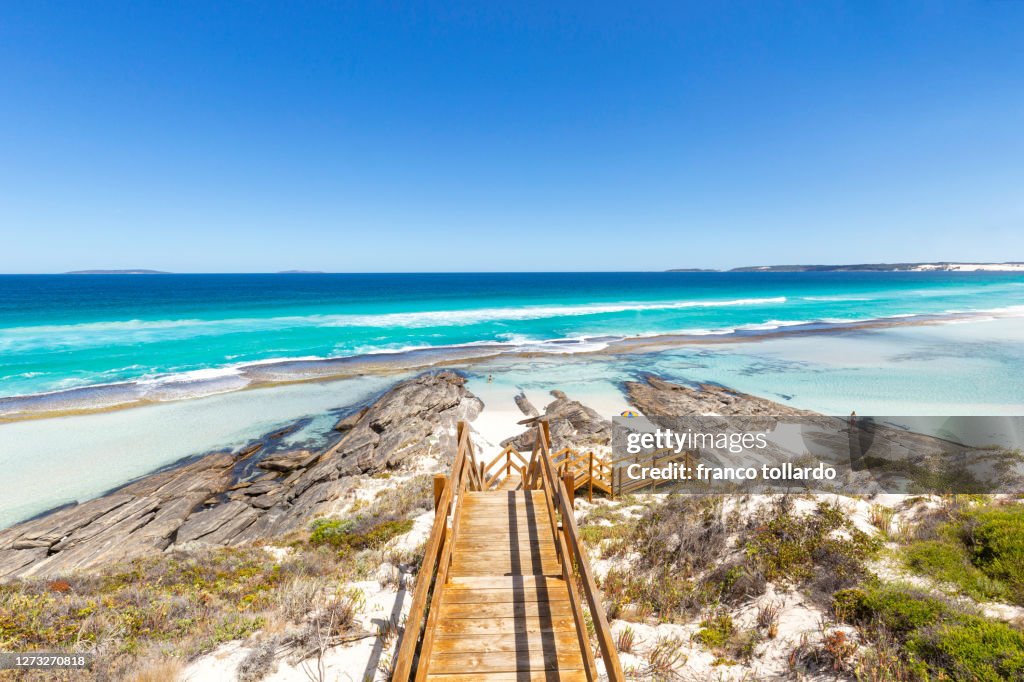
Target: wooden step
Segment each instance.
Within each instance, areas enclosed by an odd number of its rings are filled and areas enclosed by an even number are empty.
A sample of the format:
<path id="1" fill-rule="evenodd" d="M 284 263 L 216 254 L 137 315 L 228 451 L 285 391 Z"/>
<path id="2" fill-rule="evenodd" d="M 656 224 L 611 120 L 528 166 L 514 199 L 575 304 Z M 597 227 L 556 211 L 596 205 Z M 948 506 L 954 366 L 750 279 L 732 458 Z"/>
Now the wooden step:
<path id="1" fill-rule="evenodd" d="M 493 504 L 506 503 L 511 500 L 517 502 L 524 502 L 531 499 L 535 504 L 539 503 L 543 504 L 546 497 L 545 491 L 539 490 L 508 490 L 492 489 L 485 491 L 465 491 L 463 494 L 466 502 L 470 503 Z"/>
<path id="2" fill-rule="evenodd" d="M 549 531 L 548 537 L 538 537 L 528 534 L 521 534 L 497 538 L 483 534 L 469 535 L 461 534 L 455 545 L 456 551 L 462 551 L 462 548 L 478 548 L 491 551 L 500 551 L 511 552 L 514 548 L 520 552 L 530 549 L 540 549 L 546 551 L 554 551 L 557 546 Z"/>
<path id="3" fill-rule="evenodd" d="M 467 562 L 491 562 L 499 564 L 519 565 L 523 567 L 545 563 L 559 564 L 558 558 L 553 550 L 544 551 L 539 549 L 519 552 L 499 551 L 484 549 L 474 549 L 467 552 L 462 550 L 458 544 L 455 558 L 452 563 Z"/>
<path id="4" fill-rule="evenodd" d="M 460 523 L 459 530 L 459 538 L 470 537 L 495 538 L 507 538 L 512 536 L 512 532 L 504 532 L 512 529 L 506 527 L 499 533 L 495 534 L 495 527 L 491 525 L 470 524 Z M 551 541 L 553 537 L 551 525 L 546 523 L 540 526 L 517 528 L 515 535 L 521 538 L 534 538 L 541 540 Z"/>
<path id="5" fill-rule="evenodd" d="M 506 652 L 519 650 L 542 651 L 547 649 L 562 650 L 579 649 L 580 644 L 577 632 L 524 632 L 514 633 L 471 635 L 439 635 L 435 637 L 431 651 L 441 653 L 470 652 L 483 653 Z"/>
<path id="6" fill-rule="evenodd" d="M 468 561 L 472 562 L 491 561 L 498 563 L 516 563 L 523 564 L 528 562 L 547 561 L 558 563 L 559 559 L 552 544 L 545 547 L 526 547 L 513 551 L 506 547 L 490 547 L 464 541 L 456 542 L 453 562 Z"/>
<path id="7" fill-rule="evenodd" d="M 430 655 L 430 671 L 437 674 L 456 673 L 471 671 L 475 673 L 492 672 L 516 672 L 558 670 L 583 670 L 583 662 L 581 653 L 578 648 L 574 651 L 522 651 L 487 653 L 452 653 L 434 654 Z"/>
<path id="8" fill-rule="evenodd" d="M 466 635 L 505 634 L 523 632 L 545 633 L 550 632 L 569 632 L 576 633 L 576 626 L 574 618 L 570 616 L 564 617 L 560 616 L 551 618 L 527 617 L 518 617 L 441 620 L 437 623 L 436 630 L 437 635 Z"/>
<path id="9" fill-rule="evenodd" d="M 489 604 L 475 603 L 451 603 L 444 601 L 441 606 L 440 617 L 444 619 L 507 618 L 536 617 L 540 619 L 573 616 L 571 604 L 567 601 L 541 602 L 501 602 Z"/>
<path id="10" fill-rule="evenodd" d="M 445 591 L 444 598 L 445 604 L 456 603 L 484 603 L 519 602 L 567 601 L 569 597 L 568 591 L 563 584 L 559 589 L 550 589 L 533 586 L 516 588 L 494 589 L 457 588 L 449 585 Z"/>
<path id="11" fill-rule="evenodd" d="M 495 501 L 483 501 L 473 498 L 469 498 L 463 501 L 463 510 L 473 510 L 481 512 L 488 511 L 503 511 L 513 509 L 523 510 L 526 509 L 547 509 L 547 502 L 543 499 L 499 499 Z"/>
<path id="12" fill-rule="evenodd" d="M 439 675 L 429 674 L 427 680 L 431 682 L 563 682 L 588 682 L 584 670 L 558 670 L 560 671 L 515 672 L 491 673 L 469 672 L 458 674 L 443 674 Z"/>
<path id="13" fill-rule="evenodd" d="M 521 560 L 525 557 L 542 556 L 557 560 L 557 554 L 555 545 L 549 541 L 545 543 L 536 543 L 528 539 L 521 540 L 511 547 L 508 542 L 474 542 L 464 538 L 456 543 L 455 547 L 456 555 L 465 552 L 489 556 L 496 555 L 517 558 Z"/>
<path id="14" fill-rule="evenodd" d="M 566 589 L 565 581 L 561 577 L 555 578 L 540 576 L 469 576 L 467 577 L 452 577 L 447 584 L 446 589 L 483 589 L 528 588 L 556 590 L 561 589 Z"/>
<path id="15" fill-rule="evenodd" d="M 464 510 L 459 518 L 460 526 L 473 527 L 491 528 L 498 532 L 502 532 L 497 529 L 521 529 L 530 527 L 539 528 L 546 526 L 550 529 L 550 515 L 544 510 L 521 510 L 514 512 L 507 512 L 481 513 L 469 510 Z"/>
<path id="16" fill-rule="evenodd" d="M 451 570 L 452 574 L 460 576 L 505 576 L 528 575 L 540 575 L 554 577 L 562 576 L 562 567 L 554 561 L 544 561 L 538 567 L 531 564 L 495 563 L 497 562 L 457 560 L 453 564 Z"/>

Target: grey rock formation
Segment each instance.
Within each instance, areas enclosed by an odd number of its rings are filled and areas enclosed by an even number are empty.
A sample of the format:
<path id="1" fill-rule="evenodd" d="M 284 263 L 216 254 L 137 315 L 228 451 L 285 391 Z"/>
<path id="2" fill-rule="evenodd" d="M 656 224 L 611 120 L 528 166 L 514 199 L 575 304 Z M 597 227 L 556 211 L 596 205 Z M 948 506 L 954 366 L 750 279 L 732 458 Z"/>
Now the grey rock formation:
<path id="1" fill-rule="evenodd" d="M 625 387 L 631 404 L 647 417 L 717 414 L 722 415 L 765 416 L 800 415 L 811 416 L 815 413 L 795 409 L 766 399 L 732 390 L 715 384 L 700 384 L 696 387 L 670 382 L 650 376 L 643 381 L 626 382 Z"/>
<path id="2" fill-rule="evenodd" d="M 287 473 L 299 469 L 303 469 L 308 467 L 320 457 L 320 453 L 311 452 L 307 450 L 299 450 L 270 456 L 263 459 L 257 463 L 258 467 L 265 470 Z"/>
<path id="3" fill-rule="evenodd" d="M 355 426 L 359 422 L 369 409 L 367 406 L 349 415 L 342 419 L 335 425 L 334 430 L 341 432 L 347 431 Z"/>
<path id="4" fill-rule="evenodd" d="M 299 450 L 274 454 L 254 463 L 259 474 L 252 480 L 238 483 L 234 471 L 249 458 L 259 458 L 263 443 L 253 443 L 235 453 L 215 453 L 140 479 L 103 497 L 72 506 L 0 531 L 0 580 L 22 577 L 48 577 L 91 569 L 116 561 L 130 560 L 187 545 L 234 545 L 269 538 L 306 525 L 310 519 L 340 504 L 355 485 L 351 475 L 398 467 L 419 455 L 454 452 L 456 421 L 474 419 L 483 405 L 465 387 L 465 379 L 450 371 L 424 374 L 396 385 L 373 404 L 346 417 L 335 428 L 343 433 L 339 443 L 321 452 Z M 284 436 L 291 429 L 282 429 L 267 438 Z"/>
<path id="5" fill-rule="evenodd" d="M 528 399 L 525 394 L 526 393 L 521 392 L 514 397 L 514 400 L 517 406 L 524 415 L 528 417 L 536 417 L 540 415 L 539 411 L 536 408 Z"/>
<path id="6" fill-rule="evenodd" d="M 550 428 L 552 446 L 556 449 L 567 447 L 584 448 L 610 444 L 611 432 L 611 420 L 578 401 L 568 398 L 562 391 L 554 390 L 550 394 L 556 399 L 546 406 L 543 415 L 524 421 L 530 428 L 526 431 L 501 443 L 503 447 L 511 444 L 520 451 L 529 451 L 533 446 L 534 431 L 531 425 L 539 420 L 547 420 Z"/>

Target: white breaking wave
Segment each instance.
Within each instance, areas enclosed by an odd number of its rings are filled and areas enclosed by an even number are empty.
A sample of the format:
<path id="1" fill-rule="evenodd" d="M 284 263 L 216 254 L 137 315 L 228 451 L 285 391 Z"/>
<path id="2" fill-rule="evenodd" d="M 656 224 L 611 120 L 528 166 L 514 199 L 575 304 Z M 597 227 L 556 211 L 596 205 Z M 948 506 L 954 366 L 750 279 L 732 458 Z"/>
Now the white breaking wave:
<path id="1" fill-rule="evenodd" d="M 482 323 L 533 320 L 562 317 L 575 317 L 636 311 L 664 311 L 698 308 L 768 305 L 785 303 L 787 299 L 781 296 L 765 298 L 744 298 L 728 300 L 642 302 L 628 302 L 600 304 L 499 307 L 458 310 L 422 311 L 369 314 L 343 314 L 249 318 L 158 320 L 129 320 L 58 325 L 25 326 L 0 329 L 0 350 L 11 352 L 54 347 L 77 348 L 98 347 L 128 339 L 135 342 L 178 340 L 231 333 L 257 332 L 301 328 L 424 328 L 450 326 L 465 326 Z"/>
<path id="2" fill-rule="evenodd" d="M 156 320 L 129 320 L 58 325 L 25 326 L 0 329 L 2 334 L 43 334 L 69 332 L 140 331 L 171 329 L 183 327 L 279 327 L 284 326 L 423 327 L 473 324 L 492 321 L 538 319 L 566 316 L 580 316 L 632 311 L 722 307 L 786 303 L 786 296 L 763 298 L 746 298 L 727 300 L 628 302 L 597 304 L 499 307 L 457 310 L 417 311 L 368 314 L 343 314 L 249 318 Z"/>
<path id="3" fill-rule="evenodd" d="M 863 302 L 877 300 L 876 298 L 861 296 L 839 295 L 829 296 L 803 296 L 801 300 L 820 302 Z"/>

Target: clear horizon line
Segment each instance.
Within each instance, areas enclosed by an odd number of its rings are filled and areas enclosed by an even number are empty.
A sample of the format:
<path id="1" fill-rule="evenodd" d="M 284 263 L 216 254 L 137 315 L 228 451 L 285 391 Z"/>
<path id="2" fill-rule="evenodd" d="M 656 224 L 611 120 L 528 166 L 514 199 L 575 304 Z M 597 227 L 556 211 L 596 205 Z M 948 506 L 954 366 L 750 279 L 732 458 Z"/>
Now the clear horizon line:
<path id="1" fill-rule="evenodd" d="M 387 271 L 364 270 L 330 271 L 297 269 L 258 271 L 226 270 L 222 271 L 166 271 L 149 268 L 100 268 L 53 272 L 0 272 L 0 276 L 28 276 L 147 275 L 256 275 L 301 274 L 346 275 L 350 274 L 383 275 L 418 274 L 534 274 L 557 273 L 665 273 L 673 272 L 706 273 L 721 273 L 758 268 L 804 267 L 809 268 L 834 268 L 881 266 L 948 265 L 954 264 L 973 265 L 1024 265 L 1024 261 L 1000 260 L 996 261 L 934 260 L 902 261 L 863 263 L 784 263 L 765 265 L 749 265 L 719 268 L 707 267 L 683 267 L 660 269 L 619 269 L 597 270 L 576 269 L 554 270 L 429 270 Z"/>

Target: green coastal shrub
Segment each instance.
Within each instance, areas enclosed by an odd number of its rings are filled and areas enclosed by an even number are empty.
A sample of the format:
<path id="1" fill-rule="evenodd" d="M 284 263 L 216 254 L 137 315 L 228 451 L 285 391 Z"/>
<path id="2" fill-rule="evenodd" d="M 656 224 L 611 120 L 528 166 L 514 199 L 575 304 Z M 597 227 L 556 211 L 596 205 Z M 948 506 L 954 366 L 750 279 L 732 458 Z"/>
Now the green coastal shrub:
<path id="1" fill-rule="evenodd" d="M 869 587 L 843 590 L 836 593 L 833 606 L 837 618 L 863 627 L 864 631 L 880 641 L 896 638 L 905 654 L 908 668 L 920 680 L 990 681 L 1024 679 L 1024 633 L 1005 623 L 962 611 L 948 602 L 904 585 L 875 585 Z"/>
<path id="2" fill-rule="evenodd" d="M 1001 507 L 980 509 L 968 513 L 964 530 L 969 539 L 973 563 L 991 579 L 1000 581 L 1006 585 L 1011 599 L 1019 604 L 1024 604 L 1024 505 L 1014 504 Z"/>
<path id="3" fill-rule="evenodd" d="M 906 648 L 924 662 L 930 674 L 939 679 L 945 674 L 948 679 L 990 682 L 1024 679 L 1024 633 L 1002 623 L 971 615 L 960 615 L 953 621 L 915 631 L 907 640 Z"/>
<path id="4" fill-rule="evenodd" d="M 411 531 L 414 523 L 411 519 L 386 521 L 376 524 L 363 533 L 352 536 L 348 543 L 349 547 L 355 550 L 379 548 L 394 538 Z"/>
<path id="5" fill-rule="evenodd" d="M 753 530 L 745 545 L 748 559 L 757 565 L 767 580 L 793 584 L 802 584 L 813 580 L 822 583 L 826 595 L 831 594 L 836 588 L 856 583 L 865 575 L 864 562 L 876 555 L 882 545 L 881 541 L 856 528 L 842 509 L 833 503 L 820 503 L 812 514 L 796 515 L 785 502 L 773 509 L 769 517 Z"/>
<path id="6" fill-rule="evenodd" d="M 928 540 L 916 542 L 905 550 L 905 564 L 913 571 L 919 574 L 926 575 L 940 581 L 957 585 L 964 593 L 978 600 L 999 599 L 1007 598 L 1007 590 L 1001 582 L 992 579 L 971 563 L 967 550 L 957 541 Z"/>
<path id="7" fill-rule="evenodd" d="M 246 637 L 263 628 L 274 638 L 260 641 L 286 644 L 297 651 L 314 650 L 325 636 L 336 636 L 356 626 L 356 615 L 364 609 L 357 594 L 348 592 L 338 596 L 337 588 L 353 580 L 365 579 L 384 562 L 416 561 L 414 553 L 388 551 L 384 557 L 352 550 L 379 547 L 413 527 L 407 516 L 432 508 L 432 478 L 425 475 L 392 487 L 364 508 L 365 516 L 346 519 L 320 519 L 311 524 L 308 532 L 291 533 L 272 545 L 225 548 L 200 547 L 179 550 L 53 579 L 21 579 L 0 583 L 0 651 L 78 651 L 95 655 L 92 669 L 54 678 L 88 682 L 131 679 L 134 673 L 157 668 L 162 660 L 188 660 L 214 649 L 220 643 Z M 16 679 L 45 679 L 31 673 Z M 325 605 L 329 593 L 339 597 Z"/>
<path id="8" fill-rule="evenodd" d="M 350 519 L 320 519 L 311 524 L 310 543 L 315 546 L 328 545 L 342 551 L 358 551 L 368 549 L 378 549 L 394 538 L 409 532 L 413 526 L 412 519 L 388 520 L 374 523 L 361 516 Z"/>
<path id="9" fill-rule="evenodd" d="M 904 586 L 888 586 L 847 589 L 837 592 L 834 597 L 834 611 L 839 619 L 856 624 L 867 624 L 873 627 L 884 627 L 888 632 L 901 636 L 931 625 L 942 619 L 950 617 L 954 612 L 953 607 L 945 601 L 937 599 L 921 591 Z"/>
<path id="10" fill-rule="evenodd" d="M 310 543 L 317 546 L 326 544 L 337 547 L 341 546 L 355 527 L 355 519 L 316 519 L 310 526 Z"/>
<path id="11" fill-rule="evenodd" d="M 951 519 L 929 529 L 930 535 L 911 544 L 904 550 L 904 560 L 909 570 L 956 586 L 964 593 L 978 600 L 1005 600 L 1024 605 L 1024 505 L 1011 504 L 976 508 L 965 507 L 956 510 Z"/>

